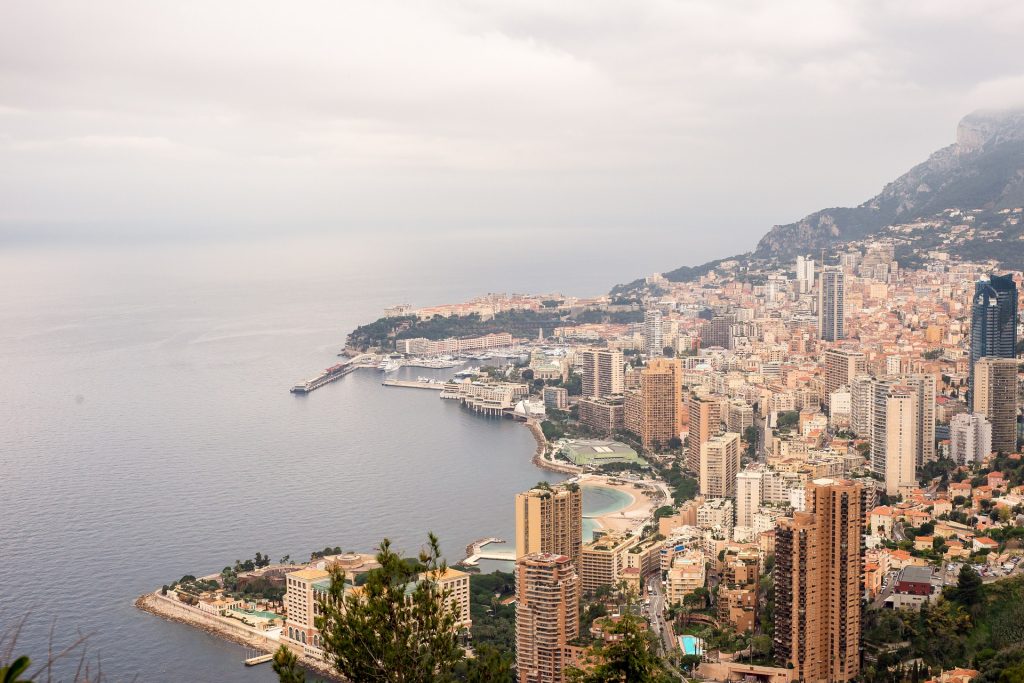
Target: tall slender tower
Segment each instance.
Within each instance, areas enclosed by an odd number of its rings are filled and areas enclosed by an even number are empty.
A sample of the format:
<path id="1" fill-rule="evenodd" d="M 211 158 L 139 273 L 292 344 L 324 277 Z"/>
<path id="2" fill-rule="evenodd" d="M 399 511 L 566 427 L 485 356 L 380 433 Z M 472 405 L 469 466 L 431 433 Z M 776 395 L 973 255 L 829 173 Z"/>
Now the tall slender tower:
<path id="1" fill-rule="evenodd" d="M 792 518 L 780 518 L 776 531 L 775 600 L 775 624 L 774 647 L 777 661 L 781 666 L 791 665 L 796 671 L 796 679 L 803 681 L 842 682 L 854 679 L 860 672 L 861 612 L 861 536 L 863 529 L 862 488 L 860 484 L 845 480 L 819 479 L 807 484 L 805 512 L 796 512 Z"/>
<path id="2" fill-rule="evenodd" d="M 991 424 L 991 450 L 1007 453 L 1016 452 L 1017 434 L 1016 416 L 1017 410 L 1017 362 L 1015 358 L 1001 358 L 983 357 L 974 365 L 974 382 L 975 388 L 974 411 L 984 415 Z"/>
<path id="3" fill-rule="evenodd" d="M 569 484 L 555 487 L 538 487 L 516 495 L 515 502 L 516 534 L 516 557 L 520 558 L 528 554 L 541 552 L 565 555 L 575 564 L 579 562 L 582 543 L 582 495 L 578 484 Z"/>
<path id="4" fill-rule="evenodd" d="M 682 365 L 678 359 L 654 358 L 640 372 L 640 389 L 627 393 L 624 408 L 625 428 L 639 437 L 644 449 L 653 450 L 667 446 L 670 440 L 679 437 L 682 425 L 682 406 L 681 399 Z"/>
<path id="5" fill-rule="evenodd" d="M 829 349 L 824 353 L 825 372 L 824 404 L 828 408 L 830 394 L 845 386 L 849 387 L 856 377 L 866 374 L 866 356 L 861 352 L 844 349 Z"/>
<path id="6" fill-rule="evenodd" d="M 930 374 L 914 374 L 904 377 L 905 384 L 915 390 L 917 395 L 917 432 L 918 436 L 916 466 L 921 467 L 926 463 L 936 460 L 935 442 L 936 438 L 935 425 L 936 403 L 936 383 L 935 376 Z"/>
<path id="7" fill-rule="evenodd" d="M 714 498 L 734 497 L 736 493 L 736 483 L 741 459 L 740 452 L 740 434 L 733 432 L 727 432 L 710 438 L 701 445 L 699 480 L 700 493 L 704 496 Z"/>
<path id="8" fill-rule="evenodd" d="M 579 604 L 580 593 L 579 580 L 574 564 L 567 556 L 549 553 L 535 553 L 519 558 L 515 565 L 516 606 L 516 660 L 519 683 L 562 683 L 567 663 L 565 653 L 568 645 L 579 635 Z"/>
<path id="9" fill-rule="evenodd" d="M 818 308 L 819 322 L 819 335 L 821 339 L 828 341 L 836 341 L 841 340 L 845 337 L 844 318 L 844 301 L 845 297 L 844 274 L 841 268 L 823 266 L 819 288 Z"/>
<path id="10" fill-rule="evenodd" d="M 586 349 L 580 352 L 580 357 L 582 365 L 582 393 L 584 397 L 595 398 L 600 398 L 611 395 L 622 394 L 624 390 L 624 359 L 622 351 L 617 349 Z"/>
<path id="11" fill-rule="evenodd" d="M 721 404 L 717 397 L 695 397 L 690 400 L 688 410 L 689 423 L 687 443 L 686 467 L 694 473 L 700 473 L 701 447 L 704 442 L 721 432 Z"/>
<path id="12" fill-rule="evenodd" d="M 661 356 L 663 353 L 663 324 L 661 311 L 657 309 L 650 309 L 645 312 L 644 317 L 644 338 L 645 350 L 649 357 Z"/>
<path id="13" fill-rule="evenodd" d="M 974 372 L 976 363 L 983 357 L 1004 358 L 1015 358 L 1017 311 L 1017 288 L 1012 275 L 994 275 L 984 276 L 976 282 L 971 314 L 969 384 L 971 392 L 970 403 L 973 407 L 974 395 Z"/>

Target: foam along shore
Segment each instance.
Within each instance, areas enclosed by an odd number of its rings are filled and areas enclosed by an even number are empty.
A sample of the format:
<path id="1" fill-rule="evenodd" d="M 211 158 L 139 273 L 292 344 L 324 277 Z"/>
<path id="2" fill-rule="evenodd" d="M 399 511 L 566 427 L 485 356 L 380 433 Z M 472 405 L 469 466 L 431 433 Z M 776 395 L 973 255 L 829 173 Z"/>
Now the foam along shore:
<path id="1" fill-rule="evenodd" d="M 593 520 L 604 530 L 620 532 L 629 532 L 646 524 L 653 516 L 654 511 L 660 500 L 659 494 L 635 482 L 597 475 L 582 475 L 577 482 L 583 487 L 598 487 L 612 489 L 629 497 L 631 501 L 617 510 L 596 515 L 583 515 Z M 614 485 L 611 481 L 622 482 Z"/>
<path id="2" fill-rule="evenodd" d="M 138 597 L 134 603 L 137 608 L 168 620 L 181 623 L 257 651 L 273 654 L 281 644 L 275 631 L 262 631 L 244 624 L 237 620 L 215 616 L 185 604 L 171 597 L 161 595 L 160 590 Z M 345 681 L 323 661 L 293 650 L 298 656 L 299 663 L 317 675 L 333 681 Z M 239 663 L 240 668 L 244 665 L 240 656 Z"/>

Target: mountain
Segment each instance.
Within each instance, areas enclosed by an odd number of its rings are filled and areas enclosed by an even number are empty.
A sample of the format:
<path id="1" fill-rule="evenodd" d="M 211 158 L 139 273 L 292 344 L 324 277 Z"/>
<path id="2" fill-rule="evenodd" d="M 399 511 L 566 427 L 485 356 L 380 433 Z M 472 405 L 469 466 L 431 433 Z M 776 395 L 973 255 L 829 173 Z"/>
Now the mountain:
<path id="1" fill-rule="evenodd" d="M 830 208 L 817 211 L 794 223 L 774 226 L 760 241 L 753 253 L 742 257 L 770 261 L 786 261 L 801 253 L 816 253 L 822 249 L 891 231 L 897 226 L 910 226 L 923 222 L 932 224 L 928 242 L 943 246 L 943 240 L 934 238 L 964 221 L 957 221 L 962 215 L 971 214 L 971 227 L 976 229 L 976 239 L 991 242 L 992 232 L 1009 229 L 1016 234 L 1020 215 L 1007 219 L 1005 210 L 1024 207 L 1024 109 L 997 111 L 977 111 L 963 118 L 958 125 L 955 143 L 935 152 L 925 161 L 885 186 L 878 195 L 855 207 Z M 987 251 L 982 245 L 961 239 L 956 244 L 944 246 L 953 256 L 976 257 Z M 684 267 L 664 274 L 667 279 L 681 281 L 691 279 L 706 271 L 705 266 Z M 1009 261 L 1024 263 L 1024 241 L 1004 249 L 992 252 Z"/>
<path id="2" fill-rule="evenodd" d="M 1024 110 L 998 112 L 976 112 L 962 119 L 958 127 L 955 143 L 932 154 L 929 159 L 885 186 L 879 194 L 856 207 L 823 209 L 789 225 L 774 226 L 760 241 L 755 251 L 756 256 L 786 258 L 870 235 L 887 226 L 928 218 L 947 209 L 1000 209 L 1024 206 Z"/>

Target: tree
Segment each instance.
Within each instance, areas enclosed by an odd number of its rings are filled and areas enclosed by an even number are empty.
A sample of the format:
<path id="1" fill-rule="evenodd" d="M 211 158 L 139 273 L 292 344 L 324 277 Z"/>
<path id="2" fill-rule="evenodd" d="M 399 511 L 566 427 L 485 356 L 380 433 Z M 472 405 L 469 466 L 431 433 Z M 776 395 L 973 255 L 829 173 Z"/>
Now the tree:
<path id="1" fill-rule="evenodd" d="M 0 666 L 0 680 L 4 683 L 31 683 L 31 679 L 23 679 L 19 677 L 26 672 L 30 664 L 30 659 L 26 656 L 20 656 L 8 665 L 4 666 Z"/>
<path id="2" fill-rule="evenodd" d="M 347 587 L 343 570 L 333 569 L 328 596 L 319 602 L 322 613 L 316 620 L 327 659 L 338 672 L 351 680 L 372 683 L 432 683 L 451 670 L 463 657 L 456 630 L 458 619 L 457 608 L 448 591 L 439 587 L 438 578 L 447 571 L 436 536 L 429 534 L 427 547 L 421 552 L 417 561 L 408 561 L 393 550 L 388 539 L 381 541 L 376 558 L 380 567 L 368 573 L 366 583 L 358 590 Z"/>
<path id="3" fill-rule="evenodd" d="M 665 346 L 663 349 L 663 356 L 667 358 L 674 358 L 676 354 L 675 349 L 671 346 Z"/>
<path id="4" fill-rule="evenodd" d="M 981 578 L 970 564 L 964 564 L 959 574 L 957 586 L 953 593 L 952 598 L 957 602 L 965 607 L 969 607 L 980 603 L 983 592 L 983 582 Z"/>
<path id="5" fill-rule="evenodd" d="M 275 673 L 278 674 L 280 683 L 305 683 L 305 672 L 298 666 L 297 656 L 282 644 L 274 655 L 272 662 L 272 667 Z"/>
<path id="6" fill-rule="evenodd" d="M 494 646 L 482 645 L 477 649 L 475 658 L 468 660 L 466 683 L 513 683 L 512 662 L 510 658 L 504 656 Z"/>
<path id="7" fill-rule="evenodd" d="M 597 663 L 587 672 L 576 669 L 567 669 L 568 679 L 574 683 L 661 683 L 671 680 L 660 660 L 654 652 L 648 632 L 641 619 L 627 609 L 620 619 L 607 630 L 611 633 L 622 638 L 591 650 L 591 658 Z"/>

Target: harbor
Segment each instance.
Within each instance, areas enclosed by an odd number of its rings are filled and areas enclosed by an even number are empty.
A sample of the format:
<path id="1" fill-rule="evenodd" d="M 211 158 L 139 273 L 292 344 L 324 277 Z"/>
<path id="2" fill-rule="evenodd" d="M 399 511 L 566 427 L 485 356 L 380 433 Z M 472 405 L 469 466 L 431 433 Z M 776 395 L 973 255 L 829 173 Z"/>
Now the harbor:
<path id="1" fill-rule="evenodd" d="M 441 381 L 422 378 L 416 380 L 399 380 L 389 379 L 382 382 L 383 386 L 433 390 L 436 391 L 443 391 L 446 383 Z"/>

